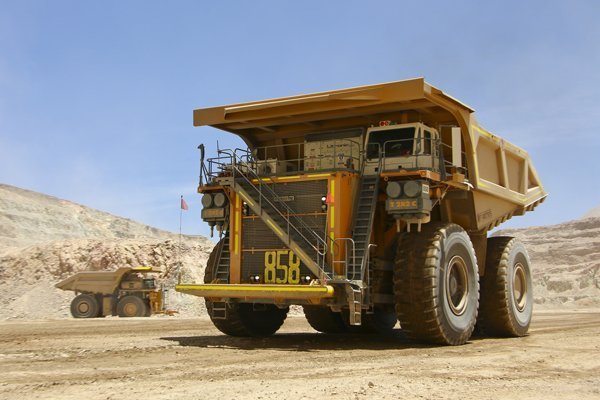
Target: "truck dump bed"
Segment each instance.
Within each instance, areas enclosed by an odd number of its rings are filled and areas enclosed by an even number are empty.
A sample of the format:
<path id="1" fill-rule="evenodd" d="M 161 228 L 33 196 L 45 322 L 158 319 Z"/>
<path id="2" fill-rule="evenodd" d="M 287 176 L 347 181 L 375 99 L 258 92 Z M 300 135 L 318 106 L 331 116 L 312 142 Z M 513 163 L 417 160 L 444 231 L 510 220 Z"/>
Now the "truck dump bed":
<path id="1" fill-rule="evenodd" d="M 123 276 L 132 269 L 128 267 L 122 267 L 115 271 L 87 272 L 80 272 L 56 284 L 55 287 L 64 290 L 69 290 L 84 293 L 91 293 L 112 294 L 118 286 Z"/>
<path id="2" fill-rule="evenodd" d="M 55 287 L 64 290 L 69 290 L 84 293 L 112 294 L 118 287 L 125 274 L 132 271 L 144 273 L 151 272 L 158 272 L 150 267 L 139 267 L 135 268 L 127 267 L 122 267 L 114 271 L 80 272 L 56 284 Z"/>
<path id="3" fill-rule="evenodd" d="M 466 172 L 466 182 L 472 189 L 469 194 L 466 207 L 461 203 L 464 199 L 459 199 L 451 206 L 457 222 L 471 230 L 478 231 L 487 231 L 512 217 L 532 210 L 545 199 L 547 194 L 544 190 L 527 152 L 480 127 L 476 120 L 473 109 L 425 82 L 423 78 L 275 99 L 194 110 L 194 126 L 207 125 L 236 134 L 244 140 L 250 148 L 301 143 L 305 135 L 339 129 L 375 126 L 383 120 L 406 122 L 422 122 L 431 126 L 454 126 L 460 128 L 461 144 Z M 452 145 L 448 134 L 442 140 L 447 147 Z"/>

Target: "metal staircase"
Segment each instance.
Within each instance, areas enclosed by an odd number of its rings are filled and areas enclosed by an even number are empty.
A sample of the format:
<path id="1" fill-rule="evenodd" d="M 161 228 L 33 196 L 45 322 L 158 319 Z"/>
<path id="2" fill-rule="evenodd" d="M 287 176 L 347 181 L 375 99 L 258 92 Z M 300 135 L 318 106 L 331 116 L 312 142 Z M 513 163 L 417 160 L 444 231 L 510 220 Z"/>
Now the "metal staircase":
<path id="1" fill-rule="evenodd" d="M 357 208 L 354 215 L 353 238 L 355 249 L 354 257 L 352 259 L 347 272 L 347 279 L 354 281 L 361 281 L 365 278 L 363 274 L 367 269 L 369 247 L 379 187 L 379 175 L 367 175 L 362 177 L 358 197 Z"/>
<path id="2" fill-rule="evenodd" d="M 251 166 L 252 162 L 252 157 L 249 152 L 244 152 L 241 156 L 237 153 L 239 149 L 233 150 L 221 150 L 220 155 L 226 154 L 230 159 L 230 163 L 226 164 L 221 163 L 221 168 L 225 168 L 228 172 L 227 176 L 219 179 L 220 183 L 231 187 L 245 201 L 248 206 L 279 238 L 290 250 L 294 252 L 313 274 L 320 279 L 328 280 L 332 277 L 326 271 L 325 258 L 328 248 L 326 238 L 322 237 L 309 226 L 284 202 L 278 201 L 278 196 L 272 188 L 265 182 L 265 178 L 259 176 Z"/>
<path id="3" fill-rule="evenodd" d="M 217 283 L 229 283 L 230 260 L 229 239 L 229 231 L 227 231 L 223 237 L 223 241 L 215 270 L 214 278 Z"/>
<path id="4" fill-rule="evenodd" d="M 233 188 L 246 202 L 253 212 L 259 216 L 272 230 L 304 263 L 317 277 L 321 278 L 325 277 L 324 264 L 324 259 L 326 252 L 326 243 L 324 239 L 299 218 L 294 216 L 295 212 L 286 204 L 276 200 L 277 194 L 267 185 L 258 180 L 257 185 L 245 176 L 240 176 L 234 180 Z"/>
<path id="5" fill-rule="evenodd" d="M 362 319 L 362 303 L 363 293 L 361 288 L 355 285 L 350 284 L 345 285 L 346 293 L 348 301 L 349 309 L 349 325 L 361 325 Z"/>

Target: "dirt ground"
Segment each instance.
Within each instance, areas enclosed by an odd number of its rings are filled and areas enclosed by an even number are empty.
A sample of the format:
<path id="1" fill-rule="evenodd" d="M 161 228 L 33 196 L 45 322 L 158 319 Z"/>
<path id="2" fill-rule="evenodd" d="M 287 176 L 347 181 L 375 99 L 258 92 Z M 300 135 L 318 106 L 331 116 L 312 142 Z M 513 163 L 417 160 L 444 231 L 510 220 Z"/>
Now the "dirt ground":
<path id="1" fill-rule="evenodd" d="M 231 338 L 220 334 L 207 319 L 189 319 L 162 317 L 127 319 L 28 321 L 7 321 L 0 324 L 0 399 L 138 399 L 144 397 L 155 399 L 323 399 L 402 399 L 425 398 L 448 399 L 496 399 L 501 398 L 540 399 L 600 399 L 600 312 L 544 312 L 535 313 L 530 336 L 516 339 L 473 338 L 467 345 L 456 347 L 430 347 L 409 342 L 399 330 L 389 337 L 353 335 L 341 336 L 319 334 L 312 330 L 301 316 L 289 317 L 280 333 L 268 339 Z"/>

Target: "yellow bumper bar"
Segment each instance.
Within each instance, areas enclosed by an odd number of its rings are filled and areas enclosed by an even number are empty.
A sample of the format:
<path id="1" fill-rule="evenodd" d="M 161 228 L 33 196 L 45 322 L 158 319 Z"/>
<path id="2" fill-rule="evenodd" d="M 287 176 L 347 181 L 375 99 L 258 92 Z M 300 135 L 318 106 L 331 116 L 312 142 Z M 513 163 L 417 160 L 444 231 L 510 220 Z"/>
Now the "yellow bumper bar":
<path id="1" fill-rule="evenodd" d="M 216 298 L 232 298 L 279 299 L 283 300 L 290 299 L 315 300 L 325 298 L 329 298 L 334 296 L 334 287 L 327 285 L 322 286 L 288 285 L 267 285 L 235 284 L 180 284 L 175 287 L 176 291 L 201 297 Z"/>

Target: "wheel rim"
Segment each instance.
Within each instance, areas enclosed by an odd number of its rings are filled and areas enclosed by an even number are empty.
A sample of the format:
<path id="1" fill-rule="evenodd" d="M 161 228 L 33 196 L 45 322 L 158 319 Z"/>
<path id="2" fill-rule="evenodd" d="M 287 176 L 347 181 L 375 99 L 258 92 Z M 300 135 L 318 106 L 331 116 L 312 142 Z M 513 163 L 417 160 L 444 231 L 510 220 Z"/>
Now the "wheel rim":
<path id="1" fill-rule="evenodd" d="M 90 305 L 86 302 L 82 302 L 78 304 L 77 308 L 78 312 L 82 314 L 86 314 L 90 309 Z"/>
<path id="2" fill-rule="evenodd" d="M 514 267 L 513 278 L 513 292 L 513 297 L 516 308 L 520 311 L 524 311 L 527 301 L 527 293 L 528 289 L 527 284 L 525 269 L 521 263 L 517 263 Z"/>
<path id="3" fill-rule="evenodd" d="M 138 309 L 137 305 L 131 302 L 130 303 L 126 303 L 123 308 L 125 315 L 130 316 L 135 316 L 137 313 L 137 309 Z"/>
<path id="4" fill-rule="evenodd" d="M 446 299 L 453 313 L 458 316 L 462 315 L 466 311 L 468 303 L 468 294 L 469 290 L 468 279 L 468 272 L 466 263 L 463 258 L 457 255 L 453 257 L 448 264 L 446 276 L 446 283 L 445 287 Z"/>

